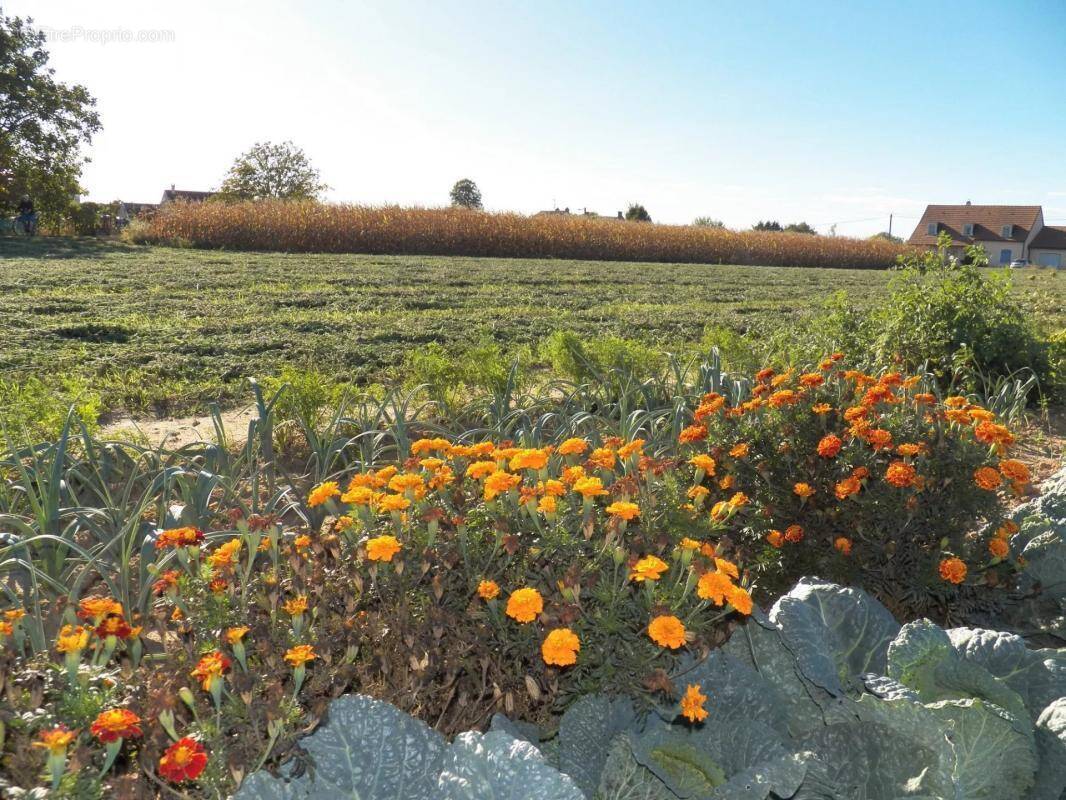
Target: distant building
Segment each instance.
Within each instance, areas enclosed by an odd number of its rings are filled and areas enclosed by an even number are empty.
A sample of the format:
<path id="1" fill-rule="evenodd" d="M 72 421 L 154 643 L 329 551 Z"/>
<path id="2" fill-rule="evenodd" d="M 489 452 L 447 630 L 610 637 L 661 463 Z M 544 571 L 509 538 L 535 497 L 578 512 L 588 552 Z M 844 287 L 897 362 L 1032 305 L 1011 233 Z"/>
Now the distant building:
<path id="1" fill-rule="evenodd" d="M 974 244 L 982 246 L 992 264 L 1007 265 L 1014 261 L 1024 260 L 1044 266 L 1059 268 L 1066 266 L 1066 227 L 1045 226 L 1041 206 L 973 205 L 969 203 L 961 205 L 929 205 L 907 243 L 918 246 L 935 247 L 939 234 L 946 233 L 951 237 L 950 253 L 960 257 L 967 246 Z"/>
<path id="2" fill-rule="evenodd" d="M 161 206 L 171 202 L 179 201 L 188 202 L 201 202 L 206 200 L 213 196 L 216 192 L 185 190 L 177 190 L 173 183 L 170 188 L 164 191 L 159 205 Z"/>
<path id="3" fill-rule="evenodd" d="M 584 209 L 579 213 L 570 211 L 569 207 L 562 209 L 556 208 L 552 210 L 544 210 L 536 213 L 534 216 L 553 216 L 557 215 L 566 216 L 580 216 L 586 218 L 613 220 L 624 220 L 624 215 L 620 210 L 615 217 L 608 216 L 602 216 L 595 212 Z"/>

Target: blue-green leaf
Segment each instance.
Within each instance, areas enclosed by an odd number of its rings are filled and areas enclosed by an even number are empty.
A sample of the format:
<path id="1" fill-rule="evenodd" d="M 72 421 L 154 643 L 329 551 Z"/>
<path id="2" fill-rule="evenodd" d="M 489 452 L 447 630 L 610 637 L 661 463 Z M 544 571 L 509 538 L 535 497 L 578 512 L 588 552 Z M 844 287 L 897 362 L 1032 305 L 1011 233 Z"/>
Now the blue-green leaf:
<path id="1" fill-rule="evenodd" d="M 472 731 L 459 735 L 446 752 L 435 798 L 439 800 L 584 800 L 582 793 L 570 778 L 547 764 L 539 750 L 528 742 L 517 740 L 498 730 L 484 734 Z M 398 799 L 407 795 L 395 795 Z"/>

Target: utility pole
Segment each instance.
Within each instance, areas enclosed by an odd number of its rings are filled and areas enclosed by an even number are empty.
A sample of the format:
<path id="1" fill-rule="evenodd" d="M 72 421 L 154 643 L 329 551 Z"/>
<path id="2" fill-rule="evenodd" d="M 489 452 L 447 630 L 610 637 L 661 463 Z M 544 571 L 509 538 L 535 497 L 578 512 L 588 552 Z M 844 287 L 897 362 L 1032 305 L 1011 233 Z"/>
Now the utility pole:
<path id="1" fill-rule="evenodd" d="M 891 212 L 890 214 L 888 230 L 889 237 L 891 238 L 892 234 L 893 220 L 893 215 Z"/>

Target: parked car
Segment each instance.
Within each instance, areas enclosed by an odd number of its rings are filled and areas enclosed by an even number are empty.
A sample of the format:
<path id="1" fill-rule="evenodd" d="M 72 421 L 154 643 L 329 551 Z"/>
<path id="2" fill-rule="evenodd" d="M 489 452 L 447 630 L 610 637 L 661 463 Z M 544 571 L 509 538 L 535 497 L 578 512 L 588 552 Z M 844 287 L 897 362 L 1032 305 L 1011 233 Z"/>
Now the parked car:
<path id="1" fill-rule="evenodd" d="M 1020 268 L 1024 268 L 1029 266 L 1029 261 L 1026 259 L 1020 259 L 1012 261 L 1008 266 L 1013 269 Z"/>

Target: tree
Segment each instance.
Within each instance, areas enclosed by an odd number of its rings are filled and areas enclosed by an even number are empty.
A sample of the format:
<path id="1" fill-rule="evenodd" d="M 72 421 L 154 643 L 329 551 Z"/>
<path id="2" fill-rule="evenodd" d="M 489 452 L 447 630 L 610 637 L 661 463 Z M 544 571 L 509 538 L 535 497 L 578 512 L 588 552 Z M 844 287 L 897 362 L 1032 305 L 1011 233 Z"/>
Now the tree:
<path id="1" fill-rule="evenodd" d="M 313 167 L 303 150 L 289 140 L 278 144 L 267 142 L 257 143 L 234 161 L 222 183 L 219 193 L 222 199 L 237 200 L 279 199 L 290 200 L 318 199 L 321 194 L 330 188 L 321 179 L 319 171 Z"/>
<path id="2" fill-rule="evenodd" d="M 893 243 L 900 244 L 904 243 L 902 238 L 889 233 L 886 231 L 882 231 L 868 238 L 872 240 L 884 240 Z"/>
<path id="3" fill-rule="evenodd" d="M 706 216 L 700 216 L 693 221 L 693 225 L 699 227 L 706 227 L 720 229 L 725 227 L 723 222 L 719 220 Z"/>
<path id="4" fill-rule="evenodd" d="M 84 86 L 61 83 L 54 79 L 54 69 L 48 67 L 49 53 L 45 50 L 46 34 L 33 28 L 31 18 L 7 17 L 0 14 L 0 213 L 12 213 L 23 195 L 30 195 L 43 221 L 51 224 L 68 215 L 82 190 L 79 183 L 82 167 L 87 160 L 81 153 L 81 146 L 89 143 L 101 126 L 94 99 Z"/>
<path id="5" fill-rule="evenodd" d="M 755 231 L 780 232 L 783 230 L 779 222 L 775 221 L 758 221 L 751 229 Z"/>
<path id="6" fill-rule="evenodd" d="M 625 219 L 630 221 L 647 222 L 653 221 L 649 213 L 644 206 L 640 204 L 632 203 L 629 206 L 625 214 Z"/>
<path id="7" fill-rule="evenodd" d="M 784 228 L 784 232 L 800 233 L 802 234 L 817 235 L 817 231 L 806 222 L 800 222 L 798 223 L 791 223 Z"/>
<path id="8" fill-rule="evenodd" d="M 479 210 L 483 209 L 481 192 L 474 181 L 465 178 L 457 181 L 453 186 L 450 192 L 450 197 L 452 206 Z"/>

